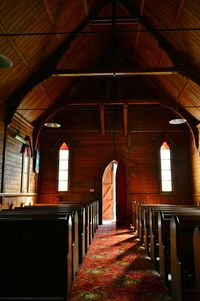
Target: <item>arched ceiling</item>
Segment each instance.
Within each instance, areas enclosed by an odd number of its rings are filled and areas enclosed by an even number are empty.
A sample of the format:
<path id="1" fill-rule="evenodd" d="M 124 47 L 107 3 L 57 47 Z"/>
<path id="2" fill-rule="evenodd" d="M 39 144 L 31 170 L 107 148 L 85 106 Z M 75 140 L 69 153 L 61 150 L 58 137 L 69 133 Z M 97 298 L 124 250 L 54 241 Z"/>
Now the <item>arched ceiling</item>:
<path id="1" fill-rule="evenodd" d="M 24 119 L 35 126 L 40 126 L 53 111 L 65 106 L 78 105 L 87 106 L 95 104 L 117 103 L 132 104 L 140 102 L 147 105 L 156 102 L 163 106 L 175 108 L 195 126 L 200 120 L 200 85 L 199 64 L 200 42 L 200 0 L 167 0 L 163 1 L 151 0 L 73 0 L 67 1 L 53 0 L 1 0 L 0 5 L 0 53 L 9 57 L 13 63 L 12 67 L 5 69 L 0 69 L 0 101 L 6 108 L 6 120 L 8 124 L 16 112 Z"/>

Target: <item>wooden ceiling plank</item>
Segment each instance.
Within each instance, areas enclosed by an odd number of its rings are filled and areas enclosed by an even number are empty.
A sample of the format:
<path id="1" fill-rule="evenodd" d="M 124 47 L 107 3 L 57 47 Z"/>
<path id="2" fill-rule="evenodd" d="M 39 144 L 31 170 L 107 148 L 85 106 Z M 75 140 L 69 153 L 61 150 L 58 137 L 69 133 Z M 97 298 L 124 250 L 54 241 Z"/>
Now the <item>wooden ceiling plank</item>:
<path id="1" fill-rule="evenodd" d="M 89 12 L 87 0 L 83 0 L 84 9 L 85 13 L 85 16 L 88 16 L 89 14 Z"/>
<path id="2" fill-rule="evenodd" d="M 172 28 L 175 28 L 178 21 L 181 15 L 183 8 L 185 0 L 180 0 L 180 2 L 178 10 L 173 23 L 172 26 Z M 161 65 L 164 58 L 166 54 L 164 50 L 161 53 L 161 55 L 159 59 L 158 66 L 160 66 Z M 173 30 L 172 32 L 169 33 L 172 34 L 173 34 Z"/>
<path id="3" fill-rule="evenodd" d="M 16 52 L 21 59 L 24 64 L 29 70 L 30 71 L 32 72 L 33 71 L 30 65 L 26 59 L 25 58 L 23 54 L 21 53 L 16 45 L 13 40 L 8 37 L 4 37 L 6 38 L 8 42 L 11 46 Z M 6 33 L 6 32 L 2 24 L 0 22 L 0 29 L 5 35 Z"/>
<path id="4" fill-rule="evenodd" d="M 71 42 L 76 39 L 76 35 L 69 35 L 63 42 L 46 60 L 35 72 L 31 74 L 29 78 L 11 95 L 8 101 L 8 109 L 6 115 L 6 124 L 9 124 L 16 109 L 21 101 L 27 93 L 37 85 L 49 77 L 56 68 L 57 64 L 62 56 L 63 56 L 70 47 Z M 74 32 L 80 33 L 89 23 L 91 19 L 96 17 L 96 16 L 104 7 L 111 0 L 101 0 L 101 2 L 91 11 L 90 15 L 83 20 L 76 28 Z"/>
<path id="5" fill-rule="evenodd" d="M 184 67 L 184 68 L 189 70 L 187 76 L 188 78 L 199 85 L 200 85 L 200 76 L 197 68 L 192 61 L 190 61 L 188 57 L 185 56 L 176 50 L 176 49 L 160 32 L 156 31 L 154 27 L 142 16 L 140 15 L 136 6 L 129 0 L 119 0 L 124 7 L 126 7 L 130 14 L 134 16 L 137 16 L 143 26 L 148 29 L 149 32 L 152 36 L 160 45 L 163 49 L 168 55 L 172 61 L 174 66 Z"/>
<path id="6" fill-rule="evenodd" d="M 180 100 L 184 93 L 189 87 L 191 85 L 191 81 L 189 80 L 187 80 L 180 91 L 179 92 L 176 98 L 177 101 Z"/>
<path id="7" fill-rule="evenodd" d="M 141 28 L 140 23 L 138 23 L 138 32 L 136 33 L 136 37 L 134 47 L 134 54 L 135 52 L 135 51 L 137 47 L 139 39 L 140 33 L 140 26 Z M 140 10 L 140 15 L 143 15 L 144 8 L 145 2 L 145 0 L 143 0 L 141 1 Z"/>
<path id="8" fill-rule="evenodd" d="M 49 18 L 51 22 L 55 29 L 55 21 L 53 17 L 53 16 L 48 0 L 43 0 L 43 3 L 48 16 L 49 16 Z M 65 56 L 63 57 L 64 59 L 64 63 L 65 61 L 66 68 L 70 68 L 69 62 Z M 57 44 L 60 45 L 60 43 L 62 40 L 60 35 L 57 34 L 55 35 L 59 43 Z"/>

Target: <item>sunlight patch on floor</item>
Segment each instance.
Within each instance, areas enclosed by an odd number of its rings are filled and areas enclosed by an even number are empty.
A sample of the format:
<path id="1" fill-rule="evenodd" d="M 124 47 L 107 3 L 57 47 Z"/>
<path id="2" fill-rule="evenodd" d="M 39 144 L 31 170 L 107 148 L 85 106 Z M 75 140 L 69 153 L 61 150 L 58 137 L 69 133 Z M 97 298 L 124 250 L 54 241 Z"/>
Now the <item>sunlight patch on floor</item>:
<path id="1" fill-rule="evenodd" d="M 103 224 L 112 224 L 117 222 L 114 220 L 103 220 Z"/>

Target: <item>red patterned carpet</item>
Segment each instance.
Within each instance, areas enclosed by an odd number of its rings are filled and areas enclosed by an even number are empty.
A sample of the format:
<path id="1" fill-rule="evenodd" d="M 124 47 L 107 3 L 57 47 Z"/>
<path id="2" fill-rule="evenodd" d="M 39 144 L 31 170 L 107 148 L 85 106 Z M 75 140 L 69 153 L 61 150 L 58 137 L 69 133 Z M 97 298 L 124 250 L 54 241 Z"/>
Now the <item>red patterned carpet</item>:
<path id="1" fill-rule="evenodd" d="M 90 300 L 99 301 L 171 301 L 172 299 L 168 293 L 166 288 L 161 281 L 157 272 L 153 269 L 151 261 L 145 254 L 143 248 L 140 247 L 137 239 L 133 232 L 128 230 L 129 229 L 116 228 L 115 224 L 100 225 L 99 227 L 93 241 L 81 267 L 78 275 L 73 284 L 72 293 L 70 301 L 86 301 Z"/>

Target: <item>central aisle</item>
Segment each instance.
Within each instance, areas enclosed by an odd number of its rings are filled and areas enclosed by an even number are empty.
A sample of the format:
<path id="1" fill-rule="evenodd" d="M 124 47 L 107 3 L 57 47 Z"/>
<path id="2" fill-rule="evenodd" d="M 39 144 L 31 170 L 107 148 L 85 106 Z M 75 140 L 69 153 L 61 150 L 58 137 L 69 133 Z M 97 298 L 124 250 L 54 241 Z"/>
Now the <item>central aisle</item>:
<path id="1" fill-rule="evenodd" d="M 158 273 L 153 269 L 151 261 L 145 254 L 143 248 L 139 246 L 138 240 L 134 234 L 134 232 L 124 228 L 116 228 L 116 224 L 107 224 L 99 226 L 92 243 L 81 267 L 77 277 L 73 283 L 71 301 L 85 301 L 89 300 L 106 301 L 169 301 L 173 300 L 168 294 L 166 288 L 161 281 Z"/>

